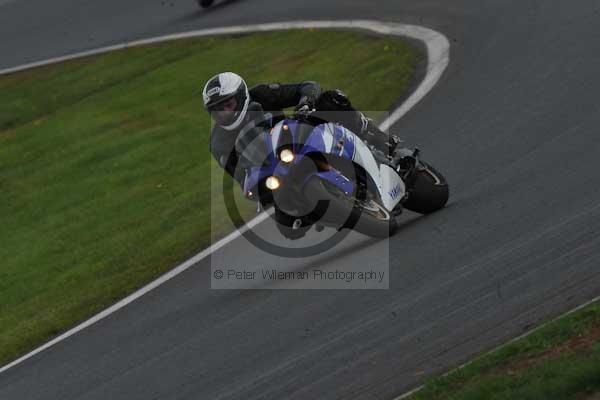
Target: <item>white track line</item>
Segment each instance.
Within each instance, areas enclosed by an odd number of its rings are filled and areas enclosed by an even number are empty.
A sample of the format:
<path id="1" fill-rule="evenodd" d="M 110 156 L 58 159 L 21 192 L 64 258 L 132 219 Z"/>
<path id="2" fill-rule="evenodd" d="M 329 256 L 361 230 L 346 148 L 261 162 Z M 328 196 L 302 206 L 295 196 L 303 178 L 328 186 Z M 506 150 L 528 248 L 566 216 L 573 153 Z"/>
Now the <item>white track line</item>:
<path id="1" fill-rule="evenodd" d="M 409 98 L 385 120 L 381 124 L 381 129 L 386 130 L 396 122 L 424 97 L 438 82 L 449 62 L 449 43 L 446 37 L 439 33 L 424 27 L 368 20 L 349 20 L 345 21 L 310 21 L 226 27 L 193 31 L 128 42 L 74 54 L 26 64 L 0 70 L 0 76 L 42 66 L 133 47 L 188 38 L 207 36 L 275 31 L 280 30 L 315 28 L 323 29 L 334 28 L 366 30 L 380 34 L 405 37 L 421 41 L 426 45 L 428 61 L 426 76 Z M 90 326 L 129 304 L 164 283 L 188 269 L 218 249 L 240 237 L 242 233 L 268 218 L 268 213 L 262 213 L 247 223 L 242 230 L 235 231 L 155 280 L 96 315 L 18 359 L 0 368 L 0 374 Z"/>

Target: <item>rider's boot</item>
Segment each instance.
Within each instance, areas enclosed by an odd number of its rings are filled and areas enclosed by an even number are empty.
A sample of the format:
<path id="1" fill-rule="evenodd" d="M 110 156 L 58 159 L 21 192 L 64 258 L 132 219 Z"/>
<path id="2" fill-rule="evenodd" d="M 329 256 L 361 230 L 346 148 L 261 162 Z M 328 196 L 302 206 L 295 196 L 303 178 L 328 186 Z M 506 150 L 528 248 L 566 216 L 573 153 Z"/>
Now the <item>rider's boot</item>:
<path id="1" fill-rule="evenodd" d="M 418 160 L 420 151 L 417 147 L 413 150 L 406 148 L 397 148 L 394 152 L 392 159 L 389 165 L 398 172 L 407 186 L 408 187 L 412 186 L 415 177 L 419 167 L 419 162 Z M 402 201 L 391 212 L 396 216 L 402 212 Z"/>
<path id="2" fill-rule="evenodd" d="M 401 141 L 398 136 L 382 131 L 374 122 L 372 119 L 365 116 L 361 112 L 361 117 L 362 127 L 360 136 L 370 144 L 381 151 L 391 160 L 393 154 L 397 146 Z"/>
<path id="3" fill-rule="evenodd" d="M 403 176 L 407 173 L 411 172 L 417 166 L 418 162 L 419 149 L 416 148 L 413 150 L 406 148 L 397 148 L 394 152 L 390 164 L 394 169 Z"/>

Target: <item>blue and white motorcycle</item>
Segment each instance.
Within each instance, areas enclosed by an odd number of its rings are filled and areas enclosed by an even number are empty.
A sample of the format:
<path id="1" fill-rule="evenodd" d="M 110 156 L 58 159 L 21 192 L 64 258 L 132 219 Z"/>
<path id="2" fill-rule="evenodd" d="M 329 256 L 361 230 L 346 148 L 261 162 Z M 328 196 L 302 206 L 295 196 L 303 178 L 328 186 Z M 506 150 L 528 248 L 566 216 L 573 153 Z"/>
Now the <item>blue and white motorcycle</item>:
<path id="1" fill-rule="evenodd" d="M 401 149 L 396 151 L 392 158 L 377 157 L 368 145 L 352 132 L 339 124 L 321 121 L 316 123 L 311 119 L 296 115 L 278 123 L 271 129 L 249 130 L 238 137 L 236 148 L 244 160 L 245 180 L 243 189 L 247 198 L 274 205 L 278 222 L 287 226 L 289 230 L 307 229 L 314 224 L 319 231 L 325 225 L 339 230 L 347 227 L 373 237 L 386 237 L 394 233 L 397 226 L 395 217 L 405 208 L 423 214 L 430 213 L 443 208 L 449 198 L 449 189 L 445 178 L 431 166 L 420 159 L 418 150 Z"/>

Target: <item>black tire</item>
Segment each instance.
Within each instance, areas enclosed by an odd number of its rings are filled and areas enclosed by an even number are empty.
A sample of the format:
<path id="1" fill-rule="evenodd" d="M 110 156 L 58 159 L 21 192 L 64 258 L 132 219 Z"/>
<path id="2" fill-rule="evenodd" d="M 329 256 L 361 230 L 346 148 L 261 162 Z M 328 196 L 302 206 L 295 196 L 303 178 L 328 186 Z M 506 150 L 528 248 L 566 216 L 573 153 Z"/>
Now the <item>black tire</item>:
<path id="1" fill-rule="evenodd" d="M 336 187 L 327 183 L 316 177 L 312 177 L 306 184 L 304 188 L 304 196 L 311 201 L 325 200 L 329 201 L 329 206 L 324 216 L 327 221 L 341 224 L 353 219 L 347 217 L 353 212 L 354 204 L 354 200 L 350 197 L 343 193 Z M 394 234 L 397 228 L 397 224 L 394 216 L 381 205 L 377 202 L 371 200 L 368 204 L 372 206 L 371 211 L 366 208 L 355 210 L 360 216 L 353 226 L 347 227 L 369 236 L 375 237 L 386 238 Z"/>
<path id="2" fill-rule="evenodd" d="M 409 195 L 402 207 L 412 211 L 423 214 L 428 214 L 436 211 L 444 207 L 449 198 L 449 186 L 444 176 L 428 164 L 421 161 L 421 163 L 426 169 L 418 171 L 414 181 L 408 191 Z"/>
<path id="3" fill-rule="evenodd" d="M 198 0 L 198 5 L 199 3 L 200 7 L 205 8 L 209 7 L 213 4 L 214 0 Z"/>

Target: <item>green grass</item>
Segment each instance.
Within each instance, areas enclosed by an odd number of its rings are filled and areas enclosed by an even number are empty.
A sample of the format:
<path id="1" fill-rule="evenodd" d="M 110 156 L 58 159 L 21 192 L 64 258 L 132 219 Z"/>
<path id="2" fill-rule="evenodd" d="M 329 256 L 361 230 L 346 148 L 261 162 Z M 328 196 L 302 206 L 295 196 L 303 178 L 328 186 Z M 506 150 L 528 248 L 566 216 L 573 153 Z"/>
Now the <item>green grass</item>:
<path id="1" fill-rule="evenodd" d="M 549 324 L 528 336 L 477 359 L 463 368 L 456 370 L 445 376 L 435 378 L 426 382 L 424 389 L 409 397 L 410 400 L 435 400 L 439 399 L 468 400 L 482 399 L 489 400 L 540 400 L 585 399 L 594 394 L 600 392 L 600 303 L 596 303 Z"/>
<path id="2" fill-rule="evenodd" d="M 285 82 L 313 79 L 327 88 L 339 87 L 347 92 L 357 107 L 367 110 L 386 110 L 407 87 L 419 56 L 402 41 L 344 32 L 310 30 L 236 37 L 195 39 L 126 50 L 0 77 L 0 364 L 5 363 L 116 301 L 211 243 L 211 238 L 222 236 L 230 229 L 217 190 L 212 191 L 211 168 L 215 166 L 208 150 L 210 120 L 202 109 L 201 90 L 205 81 L 217 72 L 232 70 L 245 76 L 249 84 L 267 81 Z M 211 202 L 219 219 L 211 225 Z"/>

